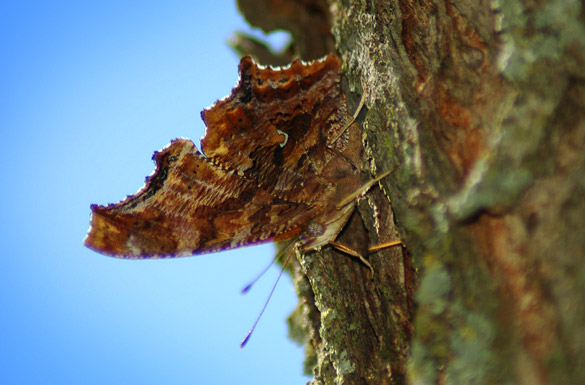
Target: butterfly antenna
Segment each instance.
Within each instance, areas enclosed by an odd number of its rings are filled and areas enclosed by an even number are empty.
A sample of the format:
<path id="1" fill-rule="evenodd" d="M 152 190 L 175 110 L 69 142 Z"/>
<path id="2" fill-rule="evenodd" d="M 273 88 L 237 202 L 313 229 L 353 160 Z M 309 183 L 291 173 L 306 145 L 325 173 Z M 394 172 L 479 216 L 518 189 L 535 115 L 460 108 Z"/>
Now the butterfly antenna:
<path id="1" fill-rule="evenodd" d="M 269 269 L 275 262 L 278 259 L 279 255 L 277 254 L 267 267 L 255 278 L 249 283 L 241 290 L 241 294 L 246 294 L 252 287 Z"/>
<path id="2" fill-rule="evenodd" d="M 265 303 L 259 314 L 252 327 L 243 340 L 240 345 L 240 348 L 242 348 L 246 345 L 255 329 L 259 321 L 267 307 L 270 300 L 283 274 L 292 254 L 293 253 L 288 253 L 285 261 L 276 281 L 273 286 Z"/>
<path id="3" fill-rule="evenodd" d="M 294 242 L 290 242 L 285 246 L 286 247 L 279 252 L 278 252 L 274 258 L 260 274 L 249 283 L 241 290 L 241 294 L 246 294 L 252 287 L 270 268 L 283 254 L 288 252 L 290 249 L 290 245 Z"/>

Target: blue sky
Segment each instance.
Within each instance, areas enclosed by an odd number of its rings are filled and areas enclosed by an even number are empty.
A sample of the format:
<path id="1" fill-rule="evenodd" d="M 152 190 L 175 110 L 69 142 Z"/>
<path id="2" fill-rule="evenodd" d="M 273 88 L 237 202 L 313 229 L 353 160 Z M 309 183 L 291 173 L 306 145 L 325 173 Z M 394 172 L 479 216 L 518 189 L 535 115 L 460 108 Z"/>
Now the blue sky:
<path id="1" fill-rule="evenodd" d="M 183 259 L 160 261 L 124 261 L 102 256 L 83 247 L 82 242 L 88 227 L 90 203 L 114 203 L 137 191 L 154 168 L 151 155 L 177 137 L 188 137 L 197 143 L 204 130 L 199 111 L 228 94 L 237 81 L 237 58 L 225 42 L 235 30 L 249 30 L 232 0 L 211 2 L 183 1 L 149 2 L 67 2 L 5 1 L 0 4 L 0 128 L 2 137 L 0 202 L 2 254 L 0 261 L 0 376 L 3 384 L 303 384 L 309 379 L 302 376 L 303 350 L 287 339 L 285 319 L 297 301 L 288 277 L 281 282 L 249 345 L 240 351 L 239 344 L 260 310 L 279 271 L 274 267 L 247 296 L 240 295 L 239 290 L 271 261 L 274 252 L 272 244 Z"/>

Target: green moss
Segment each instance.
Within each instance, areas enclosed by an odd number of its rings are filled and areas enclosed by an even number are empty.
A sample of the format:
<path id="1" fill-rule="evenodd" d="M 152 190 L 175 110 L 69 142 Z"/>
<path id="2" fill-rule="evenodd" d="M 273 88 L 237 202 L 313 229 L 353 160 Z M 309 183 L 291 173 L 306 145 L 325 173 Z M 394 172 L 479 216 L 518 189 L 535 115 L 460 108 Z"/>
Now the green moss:
<path id="1" fill-rule="evenodd" d="M 503 43 L 498 60 L 498 67 L 507 78 L 514 81 L 527 81 L 532 78 L 536 78 L 542 75 L 534 70 L 539 67 L 534 65 L 537 61 L 558 61 L 563 58 L 565 50 L 571 45 L 585 47 L 585 32 L 581 18 L 582 12 L 582 2 L 575 0 L 556 0 L 544 3 L 542 7 L 527 9 L 521 1 L 502 1 L 499 6 L 501 22 L 501 28 L 504 32 L 501 37 Z M 549 33 L 553 30 L 557 33 Z"/>
<path id="2" fill-rule="evenodd" d="M 501 165 L 490 165 L 486 159 L 480 159 L 471 171 L 466 179 L 466 183 L 460 191 L 450 197 L 447 204 L 449 208 L 449 212 L 458 220 L 464 220 L 473 216 L 482 210 L 487 209 L 494 212 L 501 212 L 515 205 L 520 196 L 533 180 L 531 172 L 525 168 L 517 167 L 505 167 Z"/>
<path id="3" fill-rule="evenodd" d="M 355 370 L 355 364 L 348 359 L 346 351 L 342 351 L 338 358 L 337 371 L 339 375 L 343 376 L 354 372 Z"/>
<path id="4" fill-rule="evenodd" d="M 449 293 L 451 290 L 451 279 L 448 272 L 441 263 L 437 260 L 435 255 L 429 254 L 422 260 L 425 267 L 425 273 L 421 280 L 417 296 L 417 302 L 422 306 L 428 307 L 430 314 L 436 315 L 444 312 L 448 306 L 449 298 Z"/>
<path id="5" fill-rule="evenodd" d="M 458 303 L 454 307 L 454 312 L 456 316 L 461 317 L 461 325 L 453 330 L 449 337 L 449 347 L 454 358 L 451 362 L 446 372 L 450 384 L 483 384 L 488 383 L 487 379 L 493 375 L 490 370 L 496 367 L 492 356 L 493 352 L 492 346 L 495 333 L 493 327 L 488 319 L 478 313 L 470 313 Z"/>

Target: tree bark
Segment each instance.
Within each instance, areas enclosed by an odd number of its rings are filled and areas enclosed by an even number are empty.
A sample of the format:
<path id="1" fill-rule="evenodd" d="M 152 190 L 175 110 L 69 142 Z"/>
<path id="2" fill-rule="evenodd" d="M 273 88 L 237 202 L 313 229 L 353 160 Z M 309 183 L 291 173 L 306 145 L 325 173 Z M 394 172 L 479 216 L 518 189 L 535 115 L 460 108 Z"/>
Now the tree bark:
<path id="1" fill-rule="evenodd" d="M 300 297 L 299 307 L 291 317 L 291 331 L 308 346 L 306 367 L 314 374 L 313 384 L 585 384 L 585 244 L 585 3 L 574 0 L 522 2 L 516 0 L 476 2 L 390 1 L 332 1 L 329 8 L 336 49 L 343 62 L 344 85 L 351 108 L 355 107 L 363 91 L 367 94 L 367 107 L 360 115 L 368 164 L 376 173 L 396 169 L 359 202 L 358 210 L 341 236 L 341 242 L 353 245 L 382 243 L 400 237 L 405 247 L 380 250 L 368 257 L 375 271 L 373 278 L 364 264 L 330 249 L 299 256 L 293 274 Z"/>

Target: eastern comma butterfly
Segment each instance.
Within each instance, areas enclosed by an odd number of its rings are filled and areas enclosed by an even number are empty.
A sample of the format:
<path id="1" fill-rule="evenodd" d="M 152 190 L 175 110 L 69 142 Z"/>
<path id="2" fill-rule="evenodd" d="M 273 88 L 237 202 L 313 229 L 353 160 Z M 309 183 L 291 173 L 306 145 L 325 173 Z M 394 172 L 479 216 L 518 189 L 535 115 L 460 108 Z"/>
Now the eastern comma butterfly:
<path id="1" fill-rule="evenodd" d="M 207 128 L 199 152 L 191 140 L 175 139 L 165 148 L 153 155 L 157 167 L 141 190 L 119 203 L 105 206 L 92 205 L 91 225 L 85 243 L 89 248 L 110 256 L 139 259 L 177 257 L 212 252 L 265 242 L 299 238 L 302 251 L 316 250 L 334 241 L 354 210 L 356 191 L 365 191 L 360 175 L 361 131 L 347 111 L 347 102 L 340 85 L 340 60 L 334 54 L 309 64 L 296 60 L 286 69 L 261 68 L 249 57 L 242 57 L 239 67 L 240 81 L 229 96 L 201 113 Z"/>

